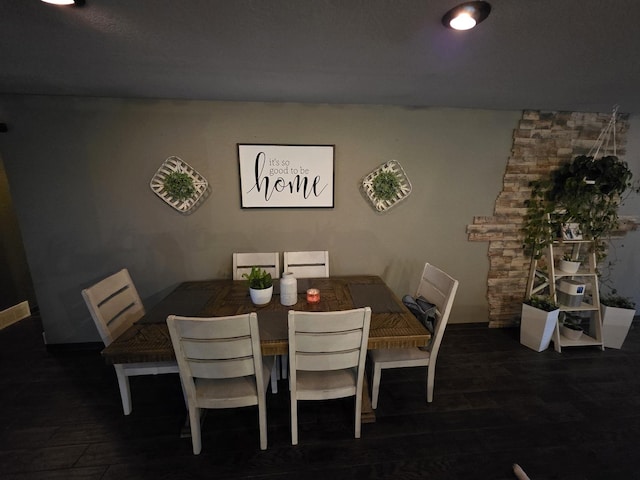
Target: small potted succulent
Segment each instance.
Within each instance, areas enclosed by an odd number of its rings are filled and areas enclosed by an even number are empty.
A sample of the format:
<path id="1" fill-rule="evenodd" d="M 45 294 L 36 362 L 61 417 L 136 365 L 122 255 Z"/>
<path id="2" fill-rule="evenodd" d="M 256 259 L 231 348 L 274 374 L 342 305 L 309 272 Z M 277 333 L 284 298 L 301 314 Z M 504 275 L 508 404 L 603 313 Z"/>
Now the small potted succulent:
<path id="1" fill-rule="evenodd" d="M 559 307 L 549 296 L 537 296 L 533 295 L 529 298 L 524 300 L 522 307 L 522 312 L 520 328 L 520 343 L 538 352 L 545 350 L 549 347 L 552 336 L 558 321 Z"/>
<path id="2" fill-rule="evenodd" d="M 254 266 L 249 274 L 243 274 L 243 277 L 249 281 L 249 290 L 251 299 L 255 306 L 260 306 L 267 305 L 271 300 L 273 292 L 273 283 L 271 274 L 258 267 Z"/>
<path id="3" fill-rule="evenodd" d="M 604 347 L 620 349 L 625 340 L 634 317 L 636 313 L 635 304 L 631 299 L 619 295 L 614 288 L 609 294 L 602 296 L 600 300 L 601 306 Z"/>

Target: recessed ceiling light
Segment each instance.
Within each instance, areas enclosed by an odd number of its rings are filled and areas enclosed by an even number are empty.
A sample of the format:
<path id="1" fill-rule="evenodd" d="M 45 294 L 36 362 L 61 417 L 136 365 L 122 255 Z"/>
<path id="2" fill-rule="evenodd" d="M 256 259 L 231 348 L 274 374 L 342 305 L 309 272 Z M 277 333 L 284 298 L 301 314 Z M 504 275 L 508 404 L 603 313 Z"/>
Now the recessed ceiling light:
<path id="1" fill-rule="evenodd" d="M 80 6 L 84 5 L 85 1 L 86 0 L 40 0 L 43 2 L 56 5 L 71 5 Z"/>
<path id="2" fill-rule="evenodd" d="M 485 1 L 474 1 L 461 4 L 448 11 L 442 18 L 442 22 L 446 27 L 458 30 L 467 30 L 474 27 L 488 17 L 491 10 L 491 5 Z"/>

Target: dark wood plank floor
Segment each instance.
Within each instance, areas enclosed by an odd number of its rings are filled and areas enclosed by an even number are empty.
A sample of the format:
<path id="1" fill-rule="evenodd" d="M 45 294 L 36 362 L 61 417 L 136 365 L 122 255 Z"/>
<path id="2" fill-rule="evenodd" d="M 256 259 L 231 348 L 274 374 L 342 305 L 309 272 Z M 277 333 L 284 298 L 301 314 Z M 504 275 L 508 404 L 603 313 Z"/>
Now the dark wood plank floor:
<path id="1" fill-rule="evenodd" d="M 384 372 L 376 423 L 363 425 L 361 440 L 353 439 L 351 400 L 303 403 L 300 408 L 300 444 L 294 447 L 290 445 L 288 393 L 283 383 L 277 395 L 268 394 L 269 449 L 259 451 L 256 409 L 209 412 L 203 426 L 203 454 L 193 457 L 190 440 L 178 437 L 185 416 L 178 376 L 140 377 L 132 379 L 134 413 L 123 417 L 114 370 L 104 364 L 97 351 L 55 353 L 43 347 L 39 318 L 32 317 L 0 331 L 0 479 L 246 479 L 279 480 L 308 479 L 513 479 L 511 464 L 517 461 L 533 479 L 640 479 L 640 330 L 634 327 L 623 350 L 569 349 L 558 355 L 552 349 L 539 354 L 521 346 L 515 329 L 488 329 L 485 324 L 451 325 L 446 333 L 438 364 L 434 403 L 425 404 L 424 369 L 407 369 Z"/>

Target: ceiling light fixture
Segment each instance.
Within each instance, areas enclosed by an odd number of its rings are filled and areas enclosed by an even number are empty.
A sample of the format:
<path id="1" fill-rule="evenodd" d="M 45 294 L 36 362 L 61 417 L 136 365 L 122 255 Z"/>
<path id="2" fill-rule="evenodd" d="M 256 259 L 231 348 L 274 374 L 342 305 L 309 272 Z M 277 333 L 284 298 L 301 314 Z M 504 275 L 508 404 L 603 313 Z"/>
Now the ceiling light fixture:
<path id="1" fill-rule="evenodd" d="M 448 11 L 442 18 L 442 22 L 446 27 L 458 30 L 468 30 L 474 27 L 488 17 L 491 10 L 491 5 L 485 1 L 474 1 L 461 4 Z"/>
<path id="2" fill-rule="evenodd" d="M 43 2 L 56 5 L 61 5 L 65 6 L 67 5 L 82 6 L 85 4 L 85 0 L 40 0 Z"/>

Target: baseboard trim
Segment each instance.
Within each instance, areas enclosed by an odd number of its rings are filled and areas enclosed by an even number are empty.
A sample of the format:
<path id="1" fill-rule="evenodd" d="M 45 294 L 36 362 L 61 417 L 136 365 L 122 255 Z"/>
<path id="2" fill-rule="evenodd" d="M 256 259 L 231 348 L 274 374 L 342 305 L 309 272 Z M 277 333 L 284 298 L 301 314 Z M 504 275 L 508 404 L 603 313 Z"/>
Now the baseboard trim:
<path id="1" fill-rule="evenodd" d="M 24 301 L 18 304 L 0 312 L 0 330 L 5 328 L 27 317 L 31 316 L 31 312 L 27 301 Z"/>

